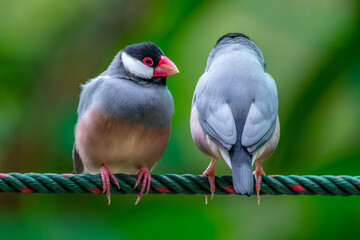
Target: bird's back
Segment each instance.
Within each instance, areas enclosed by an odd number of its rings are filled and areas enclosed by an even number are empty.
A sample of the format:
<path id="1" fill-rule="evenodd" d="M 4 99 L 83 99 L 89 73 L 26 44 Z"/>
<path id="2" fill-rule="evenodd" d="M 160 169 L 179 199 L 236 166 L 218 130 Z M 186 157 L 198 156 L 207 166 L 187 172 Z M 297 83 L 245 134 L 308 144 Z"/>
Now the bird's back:
<path id="1" fill-rule="evenodd" d="M 211 104 L 228 103 L 232 111 L 233 117 L 239 121 L 244 122 L 251 103 L 257 96 L 260 91 L 266 91 L 264 84 L 265 73 L 261 66 L 255 58 L 247 52 L 237 51 L 223 54 L 216 58 L 211 65 L 200 79 L 195 92 L 197 108 L 211 108 Z"/>

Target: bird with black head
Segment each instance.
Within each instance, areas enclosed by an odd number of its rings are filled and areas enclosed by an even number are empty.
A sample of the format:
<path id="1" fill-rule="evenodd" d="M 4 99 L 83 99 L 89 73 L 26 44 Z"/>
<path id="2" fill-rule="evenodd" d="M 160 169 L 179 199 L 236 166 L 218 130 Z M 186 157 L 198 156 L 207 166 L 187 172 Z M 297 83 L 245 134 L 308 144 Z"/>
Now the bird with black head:
<path id="1" fill-rule="evenodd" d="M 166 77 L 179 72 L 174 63 L 168 58 L 164 54 L 158 46 L 150 42 L 146 42 L 128 46 L 124 49 L 118 52 L 109 66 L 103 73 L 85 83 L 82 87 L 78 109 L 78 121 L 75 128 L 75 140 L 73 151 L 74 173 L 101 174 L 103 187 L 103 191 L 106 194 L 110 205 L 110 177 L 119 189 L 119 184 L 113 173 L 139 174 L 135 186 L 136 188 L 142 179 L 141 189 L 136 204 L 141 198 L 145 190 L 149 191 L 151 182 L 150 170 L 156 165 L 161 158 L 169 141 L 171 120 L 174 110 L 173 98 L 166 85 Z"/>

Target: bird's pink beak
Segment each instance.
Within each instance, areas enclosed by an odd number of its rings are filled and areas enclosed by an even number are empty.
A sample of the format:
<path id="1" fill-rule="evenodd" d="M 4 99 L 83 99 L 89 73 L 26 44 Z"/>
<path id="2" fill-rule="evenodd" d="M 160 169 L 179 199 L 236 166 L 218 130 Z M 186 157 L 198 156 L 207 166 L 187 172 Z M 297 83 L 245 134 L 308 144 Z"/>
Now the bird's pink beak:
<path id="1" fill-rule="evenodd" d="M 154 72 L 153 77 L 166 77 L 174 74 L 179 73 L 179 71 L 176 66 L 170 59 L 165 56 L 161 55 L 160 60 L 158 64 L 155 68 Z"/>

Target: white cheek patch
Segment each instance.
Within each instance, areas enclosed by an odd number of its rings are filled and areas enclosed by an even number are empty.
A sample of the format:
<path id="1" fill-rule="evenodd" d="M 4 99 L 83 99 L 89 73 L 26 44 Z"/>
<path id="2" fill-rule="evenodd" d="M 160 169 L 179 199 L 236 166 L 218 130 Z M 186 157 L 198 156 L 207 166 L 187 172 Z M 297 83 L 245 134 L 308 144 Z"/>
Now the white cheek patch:
<path id="1" fill-rule="evenodd" d="M 139 77 L 147 79 L 151 79 L 153 76 L 154 69 L 152 67 L 146 66 L 143 62 L 138 60 L 123 52 L 122 55 L 122 61 L 126 69 L 132 74 Z"/>

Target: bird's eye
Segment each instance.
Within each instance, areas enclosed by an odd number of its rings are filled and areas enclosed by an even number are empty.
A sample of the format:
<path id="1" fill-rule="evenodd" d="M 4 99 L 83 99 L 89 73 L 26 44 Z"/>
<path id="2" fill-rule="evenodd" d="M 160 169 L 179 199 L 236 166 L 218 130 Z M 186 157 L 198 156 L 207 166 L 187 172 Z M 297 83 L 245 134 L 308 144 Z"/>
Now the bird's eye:
<path id="1" fill-rule="evenodd" d="M 143 63 L 148 66 L 152 66 L 154 63 L 152 59 L 148 57 L 146 57 L 143 59 Z"/>

